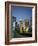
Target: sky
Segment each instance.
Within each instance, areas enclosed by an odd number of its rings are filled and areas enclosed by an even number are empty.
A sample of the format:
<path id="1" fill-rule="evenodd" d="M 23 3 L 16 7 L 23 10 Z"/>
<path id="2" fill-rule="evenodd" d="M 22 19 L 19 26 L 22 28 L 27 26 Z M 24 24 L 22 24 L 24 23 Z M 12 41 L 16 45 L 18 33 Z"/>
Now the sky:
<path id="1" fill-rule="evenodd" d="M 19 22 L 21 18 L 22 20 L 26 19 L 29 19 L 29 21 L 32 16 L 32 8 L 30 7 L 22 7 L 16 6 L 12 6 L 11 9 L 11 15 L 15 17 L 16 17 L 16 21 Z"/>

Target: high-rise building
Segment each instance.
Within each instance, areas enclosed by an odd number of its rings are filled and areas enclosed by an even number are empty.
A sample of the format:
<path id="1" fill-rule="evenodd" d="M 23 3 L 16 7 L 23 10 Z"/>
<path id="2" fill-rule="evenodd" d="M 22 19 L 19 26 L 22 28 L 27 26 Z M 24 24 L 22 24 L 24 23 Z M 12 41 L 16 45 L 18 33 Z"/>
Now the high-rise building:
<path id="1" fill-rule="evenodd" d="M 11 19 L 11 36 L 14 37 L 15 29 L 16 17 L 12 16 Z"/>
<path id="2" fill-rule="evenodd" d="M 12 26 L 12 30 L 13 29 L 15 28 L 16 18 L 17 17 L 12 16 L 11 22 Z"/>
<path id="3" fill-rule="evenodd" d="M 27 19 L 23 20 L 25 21 L 21 20 L 20 21 L 20 33 L 25 32 L 27 32 L 29 28 L 29 20 Z"/>
<path id="4" fill-rule="evenodd" d="M 27 19 L 25 19 L 25 31 L 28 32 L 29 28 L 29 20 Z"/>
<path id="5" fill-rule="evenodd" d="M 25 31 L 25 21 L 23 21 L 23 26 L 22 24 L 23 30 L 24 33 Z"/>
<path id="6" fill-rule="evenodd" d="M 22 33 L 22 28 L 23 22 L 24 21 L 20 20 L 20 33 Z"/>

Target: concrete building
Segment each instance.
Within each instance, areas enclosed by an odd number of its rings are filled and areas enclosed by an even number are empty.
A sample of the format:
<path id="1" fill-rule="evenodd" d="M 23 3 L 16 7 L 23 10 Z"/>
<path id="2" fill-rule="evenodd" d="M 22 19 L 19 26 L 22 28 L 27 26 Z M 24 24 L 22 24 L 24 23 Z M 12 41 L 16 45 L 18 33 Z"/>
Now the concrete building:
<path id="1" fill-rule="evenodd" d="M 22 27 L 23 23 L 21 19 L 20 21 L 20 33 L 22 33 Z"/>
<path id="2" fill-rule="evenodd" d="M 14 37 L 15 29 L 16 17 L 12 16 L 11 19 L 11 36 Z"/>
<path id="3" fill-rule="evenodd" d="M 29 20 L 27 19 L 23 20 L 25 21 L 21 20 L 20 21 L 20 33 L 27 32 L 28 32 L 29 28 Z"/>
<path id="4" fill-rule="evenodd" d="M 29 28 L 29 20 L 27 19 L 25 19 L 25 31 L 28 32 Z"/>

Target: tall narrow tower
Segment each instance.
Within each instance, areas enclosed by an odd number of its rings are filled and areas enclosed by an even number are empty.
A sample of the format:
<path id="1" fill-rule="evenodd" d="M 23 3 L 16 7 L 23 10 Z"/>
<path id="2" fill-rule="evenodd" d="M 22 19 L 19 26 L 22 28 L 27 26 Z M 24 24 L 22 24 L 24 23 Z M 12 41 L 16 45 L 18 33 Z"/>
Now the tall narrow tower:
<path id="1" fill-rule="evenodd" d="M 27 19 L 25 19 L 25 24 L 26 30 L 24 31 L 28 32 L 29 26 L 29 20 Z"/>
<path id="2" fill-rule="evenodd" d="M 21 19 L 20 21 L 20 33 L 22 33 L 22 27 L 23 23 Z"/>

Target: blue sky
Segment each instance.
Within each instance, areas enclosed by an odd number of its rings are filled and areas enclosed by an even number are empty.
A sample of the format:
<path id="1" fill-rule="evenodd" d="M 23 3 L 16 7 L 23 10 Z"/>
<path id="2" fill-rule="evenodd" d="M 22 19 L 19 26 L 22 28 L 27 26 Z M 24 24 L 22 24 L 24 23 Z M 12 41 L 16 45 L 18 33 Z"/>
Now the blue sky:
<path id="1" fill-rule="evenodd" d="M 12 6 L 11 11 L 11 15 L 16 17 L 16 19 L 17 23 L 20 19 L 24 20 L 25 19 L 29 19 L 29 21 L 32 15 L 32 8 L 28 7 L 22 7 L 16 6 Z"/>

